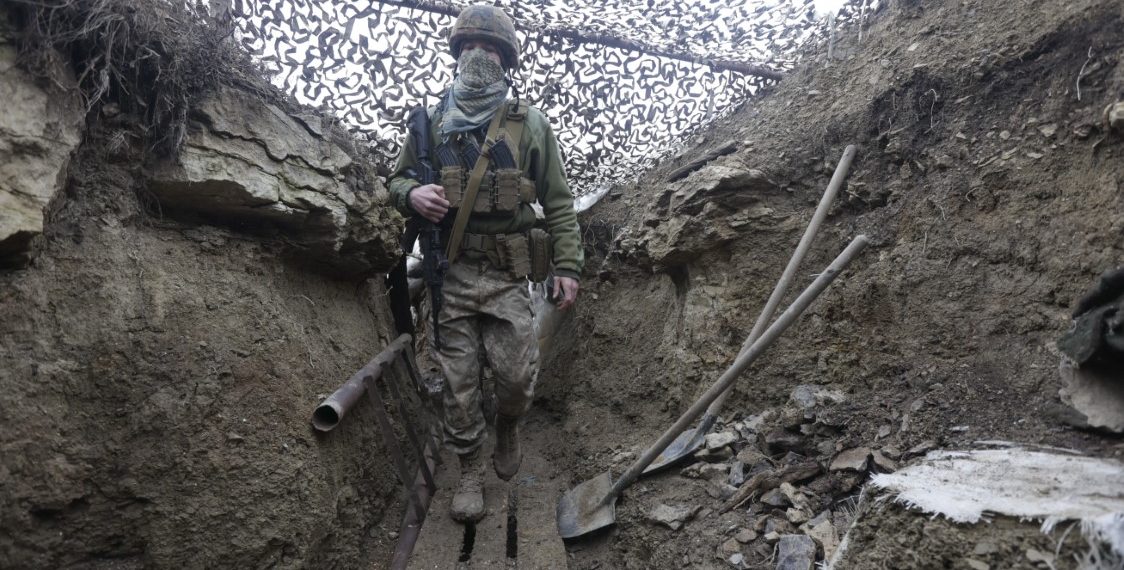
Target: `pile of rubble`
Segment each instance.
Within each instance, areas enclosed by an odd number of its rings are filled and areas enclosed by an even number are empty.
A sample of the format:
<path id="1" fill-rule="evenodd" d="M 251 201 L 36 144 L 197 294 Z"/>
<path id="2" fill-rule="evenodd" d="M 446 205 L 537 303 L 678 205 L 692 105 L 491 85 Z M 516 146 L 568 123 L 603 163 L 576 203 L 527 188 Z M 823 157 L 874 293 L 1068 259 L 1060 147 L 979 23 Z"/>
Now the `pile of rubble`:
<path id="1" fill-rule="evenodd" d="M 842 531 L 851 524 L 860 487 L 870 472 L 892 473 L 902 458 L 925 453 L 936 444 L 926 443 L 904 452 L 891 445 L 845 447 L 841 441 L 846 415 L 841 408 L 846 399 L 843 393 L 820 386 L 802 385 L 795 387 L 786 406 L 728 422 L 706 437 L 705 447 L 694 455 L 697 461 L 681 469 L 679 476 L 706 481 L 705 491 L 715 501 L 712 505 L 674 506 L 660 503 L 647 511 L 648 521 L 677 531 L 693 519 L 733 511 L 745 512 L 744 522 L 725 528 L 715 552 L 733 568 L 745 568 L 772 559 L 780 570 L 811 570 L 817 560 L 828 560 L 839 546 Z"/>

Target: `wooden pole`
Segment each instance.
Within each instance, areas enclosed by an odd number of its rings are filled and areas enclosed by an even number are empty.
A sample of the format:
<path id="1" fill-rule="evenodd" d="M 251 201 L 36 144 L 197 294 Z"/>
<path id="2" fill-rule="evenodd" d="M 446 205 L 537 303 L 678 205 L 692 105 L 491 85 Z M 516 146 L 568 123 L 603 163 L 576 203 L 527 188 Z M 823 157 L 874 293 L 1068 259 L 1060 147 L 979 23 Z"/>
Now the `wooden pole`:
<path id="1" fill-rule="evenodd" d="M 783 73 L 763 65 L 711 59 L 694 54 L 669 51 L 619 37 L 597 34 L 585 33 L 575 30 L 558 28 L 554 29 L 544 29 L 532 30 L 547 36 L 571 40 L 580 43 L 593 43 L 701 65 L 709 66 L 713 69 L 727 71 L 760 77 L 771 80 L 781 80 Z M 460 8 L 450 4 L 428 0 L 374 0 L 383 4 L 415 9 L 455 17 L 460 13 Z"/>

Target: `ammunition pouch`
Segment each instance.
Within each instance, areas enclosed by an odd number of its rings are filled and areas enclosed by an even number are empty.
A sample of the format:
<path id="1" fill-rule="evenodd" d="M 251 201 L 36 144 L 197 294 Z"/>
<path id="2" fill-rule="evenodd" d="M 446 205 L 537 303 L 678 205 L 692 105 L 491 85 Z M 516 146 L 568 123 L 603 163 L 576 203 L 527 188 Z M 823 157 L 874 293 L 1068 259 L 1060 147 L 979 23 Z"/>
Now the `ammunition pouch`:
<path id="1" fill-rule="evenodd" d="M 439 184 L 444 188 L 446 200 L 450 201 L 451 207 L 458 207 L 464 201 L 464 193 L 467 182 L 466 178 L 467 174 L 466 170 L 461 167 L 458 166 L 454 167 L 443 167 L 440 172 Z"/>
<path id="2" fill-rule="evenodd" d="M 540 282 L 546 279 L 552 259 L 550 236 L 546 231 L 536 228 L 528 234 L 518 233 L 493 235 L 465 233 L 462 242 L 462 254 L 469 259 L 487 259 L 497 269 L 507 271 L 513 280 L 530 279 L 535 282 Z"/>
<path id="3" fill-rule="evenodd" d="M 472 209 L 474 213 L 515 213 L 521 204 L 532 203 L 536 198 L 534 183 L 525 177 L 520 169 L 496 169 L 485 172 Z M 460 166 L 442 167 L 440 174 L 440 184 L 444 187 L 446 199 L 450 202 L 450 208 L 460 208 L 464 200 L 468 171 Z"/>
<path id="4" fill-rule="evenodd" d="M 551 266 L 553 259 L 553 248 L 550 234 L 544 230 L 539 228 L 533 228 L 529 233 L 529 242 L 531 257 L 531 271 L 529 277 L 531 281 L 537 283 L 545 281 L 550 272 Z"/>

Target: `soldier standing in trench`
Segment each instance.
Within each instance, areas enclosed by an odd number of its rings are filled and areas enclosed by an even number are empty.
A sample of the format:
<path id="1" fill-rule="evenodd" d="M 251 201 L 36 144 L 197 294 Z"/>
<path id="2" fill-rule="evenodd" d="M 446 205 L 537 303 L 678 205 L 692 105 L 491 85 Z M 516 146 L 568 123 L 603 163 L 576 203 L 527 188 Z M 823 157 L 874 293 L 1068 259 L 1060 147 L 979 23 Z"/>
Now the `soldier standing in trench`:
<path id="1" fill-rule="evenodd" d="M 414 137 L 408 135 L 388 185 L 397 209 L 406 216 L 420 216 L 439 225 L 450 263 L 443 286 L 444 300 L 430 338 L 430 351 L 445 377 L 444 436 L 446 446 L 459 455 L 460 481 L 452 503 L 452 517 L 463 522 L 476 522 L 484 516 L 483 485 L 486 464 L 479 450 L 487 434 L 481 402 L 479 353 L 482 349 L 495 376 L 497 407 L 494 467 L 498 476 L 507 481 L 520 469 L 519 420 L 530 408 L 540 360 L 526 279 L 542 280 L 547 267 L 553 265 L 554 297 L 562 311 L 570 307 L 577 297 L 583 257 L 575 211 L 555 136 L 544 114 L 520 101 L 507 99 L 511 83 L 508 73 L 518 65 L 519 47 L 512 20 L 498 7 L 472 6 L 461 11 L 451 31 L 448 45 L 457 62 L 455 78 L 436 107 L 430 108 L 432 155 L 441 171 L 439 184 L 422 184 L 412 177 L 417 160 Z M 517 168 L 501 168 L 498 152 L 488 152 L 495 141 L 505 141 Z M 534 228 L 537 219 L 531 204 L 537 201 L 543 207 L 545 231 Z M 465 197 L 475 185 L 477 196 L 470 206 Z M 484 154 L 482 159 L 465 158 L 451 165 L 456 158 Z"/>

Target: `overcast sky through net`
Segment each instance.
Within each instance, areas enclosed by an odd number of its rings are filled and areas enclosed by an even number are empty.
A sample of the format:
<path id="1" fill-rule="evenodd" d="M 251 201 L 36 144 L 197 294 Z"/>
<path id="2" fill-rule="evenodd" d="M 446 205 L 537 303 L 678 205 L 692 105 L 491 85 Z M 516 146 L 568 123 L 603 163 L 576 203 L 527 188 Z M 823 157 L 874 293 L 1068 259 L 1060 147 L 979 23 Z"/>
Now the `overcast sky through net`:
<path id="1" fill-rule="evenodd" d="M 825 20 L 816 14 L 842 10 L 841 19 L 854 19 L 862 13 L 864 2 L 837 0 L 682 1 L 642 0 L 532 0 L 503 0 L 498 4 L 515 19 L 523 57 L 515 80 L 519 94 L 546 114 L 557 133 L 575 193 L 585 193 L 634 176 L 674 149 L 678 142 L 712 120 L 727 115 L 765 83 L 760 77 L 574 38 L 620 38 L 650 48 L 648 52 L 686 54 L 704 60 L 762 64 L 781 71 L 791 68 L 802 44 L 825 35 Z M 353 131 L 365 136 L 387 163 L 397 154 L 408 110 L 420 104 L 432 105 L 452 79 L 453 62 L 445 38 L 455 18 L 439 10 L 453 11 L 471 3 L 440 0 L 421 2 L 439 11 L 385 4 L 370 0 L 261 0 L 235 3 L 237 37 L 273 75 L 273 82 L 303 103 L 326 109 Z"/>

